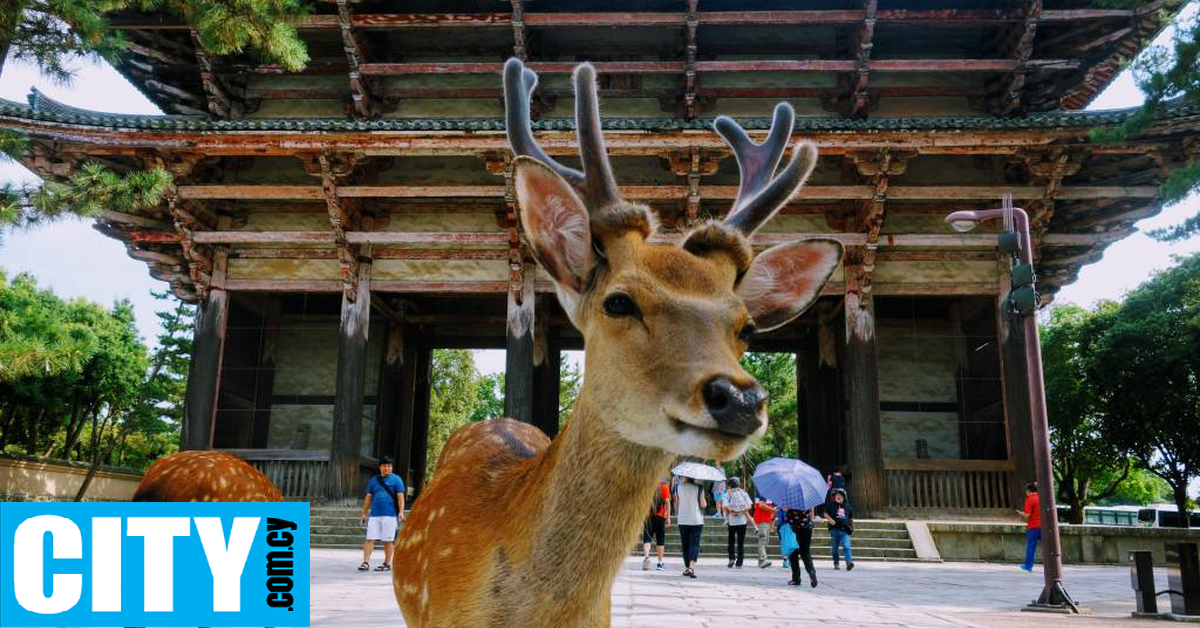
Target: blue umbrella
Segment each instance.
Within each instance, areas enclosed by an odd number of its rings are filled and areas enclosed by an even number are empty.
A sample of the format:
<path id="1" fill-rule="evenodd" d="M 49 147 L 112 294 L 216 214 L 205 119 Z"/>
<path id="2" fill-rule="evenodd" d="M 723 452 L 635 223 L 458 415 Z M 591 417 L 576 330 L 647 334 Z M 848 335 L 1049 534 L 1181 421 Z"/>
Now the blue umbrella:
<path id="1" fill-rule="evenodd" d="M 773 458 L 758 465 L 753 476 L 753 480 L 759 493 L 766 497 L 782 508 L 788 509 L 807 510 L 825 502 L 828 487 L 825 479 L 819 471 L 799 460 L 784 458 Z"/>

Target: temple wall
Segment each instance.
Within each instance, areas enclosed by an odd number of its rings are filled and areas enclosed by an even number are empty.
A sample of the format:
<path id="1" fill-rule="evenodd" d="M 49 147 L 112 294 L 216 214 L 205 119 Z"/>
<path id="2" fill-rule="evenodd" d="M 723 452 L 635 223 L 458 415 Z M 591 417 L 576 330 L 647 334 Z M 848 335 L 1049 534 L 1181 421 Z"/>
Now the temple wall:
<path id="1" fill-rule="evenodd" d="M 957 412 L 919 408 L 924 404 L 939 408 L 957 401 L 955 375 L 957 367 L 954 342 L 947 325 L 921 331 L 943 334 L 918 336 L 902 321 L 879 319 L 876 324 L 883 451 L 884 458 L 919 458 L 917 440 L 926 442 L 928 458 L 960 458 Z M 914 408 L 904 410 L 888 408 Z"/>

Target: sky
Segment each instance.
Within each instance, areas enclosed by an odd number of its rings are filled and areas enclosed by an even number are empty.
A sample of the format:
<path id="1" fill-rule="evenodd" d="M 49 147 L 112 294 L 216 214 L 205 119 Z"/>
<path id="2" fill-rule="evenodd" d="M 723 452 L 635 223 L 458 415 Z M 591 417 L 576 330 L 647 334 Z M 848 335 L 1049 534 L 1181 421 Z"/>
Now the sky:
<path id="1" fill-rule="evenodd" d="M 151 290 L 164 290 L 168 284 L 150 278 L 146 266 L 127 257 L 123 245 L 94 231 L 89 224 L 78 220 L 66 220 L 24 232 L 6 234 L 0 247 L 0 266 L 10 275 L 20 272 L 32 272 L 43 286 L 66 298 L 81 297 L 107 304 L 119 298 L 132 301 L 142 336 L 152 341 L 159 328 L 154 312 L 160 305 L 149 295 Z M 1056 301 L 1089 306 L 1102 299 L 1117 299 L 1146 279 L 1154 271 L 1170 267 L 1172 257 L 1200 251 L 1200 236 L 1174 244 L 1159 243 L 1143 234 L 1150 229 L 1177 224 L 1200 208 L 1200 197 L 1196 195 L 1138 223 L 1139 232 L 1108 247 L 1102 260 L 1083 268 L 1078 280 L 1059 291 Z M 58 85 L 39 75 L 34 67 L 8 60 L 0 77 L 0 98 L 23 101 L 33 86 L 51 97 L 71 105 L 100 111 L 124 113 L 160 113 L 158 109 L 106 63 L 79 62 L 75 80 L 69 85 Z M 1088 109 L 1105 109 L 1137 106 L 1143 100 L 1128 71 L 1121 74 Z M 481 351 L 476 354 L 477 367 L 483 374 L 503 371 L 504 360 L 502 351 Z M 0 161 L 0 182 L 37 181 L 33 175 L 18 164 Z M 1200 3 L 1192 3 L 1186 13 L 1195 16 Z M 1166 43 L 1170 33 L 1168 29 L 1155 42 Z"/>

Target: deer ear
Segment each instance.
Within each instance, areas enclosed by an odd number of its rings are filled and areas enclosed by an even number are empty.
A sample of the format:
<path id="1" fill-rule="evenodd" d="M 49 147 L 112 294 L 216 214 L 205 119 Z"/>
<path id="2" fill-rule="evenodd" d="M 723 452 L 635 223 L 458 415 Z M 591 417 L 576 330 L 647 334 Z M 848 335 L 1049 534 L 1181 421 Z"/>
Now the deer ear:
<path id="1" fill-rule="evenodd" d="M 841 263 L 843 248 L 839 242 L 832 240 L 807 240 L 772 247 L 757 256 L 737 286 L 737 294 L 743 298 L 758 331 L 765 331 L 782 326 L 801 314 L 815 301 L 823 287 Z"/>
<path id="2" fill-rule="evenodd" d="M 590 227 L 590 218 L 587 209 L 572 187 L 560 176 L 540 162 L 521 155 L 514 160 L 517 197 L 522 223 L 539 261 L 556 283 L 561 301 L 568 314 L 573 314 L 576 303 L 596 262 Z"/>

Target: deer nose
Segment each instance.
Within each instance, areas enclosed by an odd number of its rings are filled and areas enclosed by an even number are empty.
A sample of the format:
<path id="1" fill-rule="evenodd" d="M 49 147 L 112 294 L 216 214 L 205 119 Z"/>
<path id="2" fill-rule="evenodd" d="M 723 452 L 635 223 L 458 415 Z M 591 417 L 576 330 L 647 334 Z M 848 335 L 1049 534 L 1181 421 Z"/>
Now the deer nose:
<path id="1" fill-rule="evenodd" d="M 750 435 L 760 428 L 759 412 L 767 400 L 767 394 L 757 382 L 741 388 L 724 376 L 715 376 L 703 386 L 702 392 L 706 408 L 717 424 L 719 430 L 728 434 L 742 436 Z"/>

